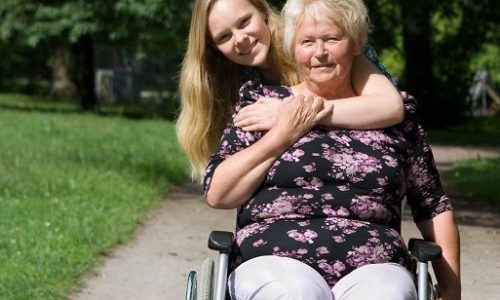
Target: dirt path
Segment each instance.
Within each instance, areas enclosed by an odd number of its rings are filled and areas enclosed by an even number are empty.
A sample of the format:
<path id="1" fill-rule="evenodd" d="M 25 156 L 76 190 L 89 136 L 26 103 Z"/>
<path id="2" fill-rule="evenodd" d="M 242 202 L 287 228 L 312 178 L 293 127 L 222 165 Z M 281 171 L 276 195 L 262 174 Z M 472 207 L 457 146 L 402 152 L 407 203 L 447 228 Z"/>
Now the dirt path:
<path id="1" fill-rule="evenodd" d="M 211 230 L 233 230 L 235 213 L 232 209 L 227 211 L 209 209 L 201 198 L 200 187 L 190 184 L 172 188 L 169 194 L 151 213 L 149 218 L 137 231 L 135 236 L 129 244 L 117 247 L 111 254 L 105 257 L 95 273 L 88 276 L 81 290 L 71 295 L 69 299 L 107 300 L 120 299 L 148 300 L 165 299 L 171 300 L 184 299 L 185 284 L 187 273 L 191 270 L 197 270 L 204 257 L 215 257 L 215 253 L 207 249 L 206 244 L 207 236 Z M 461 234 L 462 254 L 463 300 L 497 300 L 500 293 L 500 211 L 479 204 L 475 199 L 458 194 L 447 187 L 447 192 L 453 199 Z M 500 156 L 500 149 L 461 148 L 432 146 L 439 170 L 446 170 L 455 160 Z M 406 215 L 403 222 L 403 234 L 405 238 L 418 235 L 414 225 Z"/>

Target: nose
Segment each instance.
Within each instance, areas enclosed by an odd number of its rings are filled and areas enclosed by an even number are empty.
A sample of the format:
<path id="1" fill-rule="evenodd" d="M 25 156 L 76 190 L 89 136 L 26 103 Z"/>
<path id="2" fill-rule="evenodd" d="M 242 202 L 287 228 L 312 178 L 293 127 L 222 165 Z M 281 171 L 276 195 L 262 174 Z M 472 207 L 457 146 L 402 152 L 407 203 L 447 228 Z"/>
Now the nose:
<path id="1" fill-rule="evenodd" d="M 235 44 L 239 45 L 245 41 L 248 37 L 248 35 L 244 32 L 240 31 L 236 31 L 232 34 L 234 35 Z"/>
<path id="2" fill-rule="evenodd" d="M 316 44 L 314 54 L 315 57 L 321 57 L 325 55 L 326 54 L 324 42 L 320 40 L 316 42 Z"/>

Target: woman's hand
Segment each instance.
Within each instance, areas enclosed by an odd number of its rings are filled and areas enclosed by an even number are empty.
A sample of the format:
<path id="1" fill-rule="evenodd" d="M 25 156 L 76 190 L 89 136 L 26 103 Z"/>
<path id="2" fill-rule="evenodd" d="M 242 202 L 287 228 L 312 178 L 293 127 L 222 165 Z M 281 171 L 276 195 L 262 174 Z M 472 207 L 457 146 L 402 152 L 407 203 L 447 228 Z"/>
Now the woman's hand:
<path id="1" fill-rule="evenodd" d="M 319 120 L 333 112 L 333 105 L 326 105 L 326 101 L 323 98 L 317 97 L 297 95 L 299 96 L 291 96 L 283 101 L 278 99 L 264 97 L 260 99 L 255 103 L 245 107 L 238 113 L 234 120 L 235 125 L 241 128 L 245 131 L 269 131 L 276 123 L 277 117 L 286 102 L 291 105 L 284 110 L 289 112 L 294 110 L 294 107 L 301 110 L 301 112 L 294 112 L 302 115 L 302 117 L 306 117 L 307 114 L 312 114 L 307 117 L 310 117 L 316 114 L 314 118 L 314 125 L 318 124 Z M 312 109 L 306 112 L 305 108 Z"/>
<path id="2" fill-rule="evenodd" d="M 277 99 L 264 97 L 259 99 L 256 103 L 249 105 L 241 109 L 234 119 L 235 125 L 241 128 L 245 131 L 266 131 L 270 130 L 276 121 L 276 117 L 280 108 L 284 101 Z"/>
<path id="3" fill-rule="evenodd" d="M 297 95 L 284 99 L 276 117 L 275 125 L 272 126 L 272 130 L 278 130 L 281 134 L 284 137 L 294 141 L 300 138 L 318 124 L 319 120 L 321 119 L 332 111 L 332 106 L 324 105 L 327 103 L 323 98 L 310 96 Z"/>

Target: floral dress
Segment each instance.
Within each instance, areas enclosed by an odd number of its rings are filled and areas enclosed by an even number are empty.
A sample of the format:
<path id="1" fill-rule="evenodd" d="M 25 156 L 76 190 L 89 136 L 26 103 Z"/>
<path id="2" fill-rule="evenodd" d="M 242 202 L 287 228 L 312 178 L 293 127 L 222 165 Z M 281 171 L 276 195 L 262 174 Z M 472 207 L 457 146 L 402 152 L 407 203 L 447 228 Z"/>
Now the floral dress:
<path id="1" fill-rule="evenodd" d="M 232 258 L 233 268 L 245 261 L 258 256 L 273 255 L 290 257 L 306 263 L 320 273 L 331 286 L 354 269 L 369 264 L 392 262 L 408 267 L 409 255 L 400 233 L 402 199 L 406 196 L 412 210 L 414 222 L 422 222 L 452 208 L 442 188 L 427 139 L 417 120 L 415 99 L 405 96 L 405 120 L 396 126 L 378 130 L 363 130 L 331 129 L 316 127 L 297 141 L 272 165 L 264 181 L 252 197 L 238 210 L 236 236 Z M 224 159 L 258 141 L 266 132 L 246 132 L 230 123 L 224 132 L 219 147 L 210 159 L 204 182 L 205 193 L 209 189 L 214 170 Z M 291 95 L 291 89 L 284 86 L 265 86 L 256 78 L 245 83 L 240 90 L 240 99 L 235 112 L 263 96 L 281 98 Z"/>

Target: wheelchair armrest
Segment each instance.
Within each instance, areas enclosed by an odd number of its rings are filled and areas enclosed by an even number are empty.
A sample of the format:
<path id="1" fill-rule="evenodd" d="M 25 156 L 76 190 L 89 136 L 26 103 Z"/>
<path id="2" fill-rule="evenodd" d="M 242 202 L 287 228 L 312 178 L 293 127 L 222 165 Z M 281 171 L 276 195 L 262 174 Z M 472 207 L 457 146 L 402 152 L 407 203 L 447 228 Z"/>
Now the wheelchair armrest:
<path id="1" fill-rule="evenodd" d="M 423 262 L 434 261 L 440 259 L 442 255 L 442 250 L 440 246 L 433 242 L 427 241 L 421 239 L 411 238 L 409 241 L 409 248 L 410 252 L 419 262 Z"/>
<path id="2" fill-rule="evenodd" d="M 229 253 L 233 243 L 234 239 L 234 235 L 232 232 L 218 231 L 212 231 L 210 234 L 208 242 L 208 246 L 210 249 L 218 251 L 224 253 Z"/>

